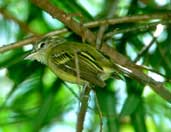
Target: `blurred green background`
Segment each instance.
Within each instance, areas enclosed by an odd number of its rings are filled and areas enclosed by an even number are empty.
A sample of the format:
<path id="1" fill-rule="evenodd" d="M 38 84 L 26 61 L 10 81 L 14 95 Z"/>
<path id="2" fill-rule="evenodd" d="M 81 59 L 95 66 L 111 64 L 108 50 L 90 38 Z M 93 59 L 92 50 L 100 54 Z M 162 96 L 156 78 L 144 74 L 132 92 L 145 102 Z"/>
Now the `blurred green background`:
<path id="1" fill-rule="evenodd" d="M 0 54 L 0 132 L 31 132 L 35 131 L 46 132 L 62 131 L 67 132 L 74 132 L 75 128 L 79 105 L 79 101 L 73 93 L 79 94 L 79 86 L 64 82 L 57 77 L 45 66 L 37 62 L 32 62 L 24 60 L 24 55 L 33 47 L 29 45 L 21 48 Z M 157 95 L 147 86 L 141 84 L 133 79 L 125 78 L 124 80 L 108 79 L 106 88 L 102 89 L 96 88 L 96 95 L 92 91 L 88 106 L 92 108 L 88 110 L 84 124 L 85 127 L 84 132 L 94 132 L 99 131 L 100 120 L 97 111 L 97 102 L 99 103 L 103 118 L 103 132 L 171 132 L 171 105 Z M 65 27 L 62 23 L 54 19 L 47 13 L 38 8 L 28 0 L 0 0 L 0 46 L 21 40 L 35 34 L 42 34 Z M 139 52 L 144 46 L 149 44 L 155 35 L 157 39 L 147 52 L 141 57 L 138 63 L 145 65 L 171 78 L 171 31 L 169 25 L 158 24 L 154 29 L 139 30 L 132 32 L 115 34 L 106 40 L 121 53 L 133 60 L 135 59 Z M 102 20 L 111 17 L 132 16 L 138 14 L 163 13 L 169 13 L 171 10 L 171 2 L 168 0 L 85 0 L 52 0 L 52 3 L 68 13 L 81 14 L 80 18 L 82 22 L 87 22 L 95 20 Z M 116 29 L 129 29 L 143 25 L 139 22 L 118 24 L 111 26 L 107 29 L 106 33 Z M 148 71 L 148 75 L 159 81 L 165 80 L 165 78 Z M 167 82 L 167 87 L 171 90 L 171 84 Z M 97 32 L 99 28 L 93 28 L 93 32 Z M 148 25 L 150 21 L 142 24 Z M 72 36 L 75 40 L 75 35 Z"/>

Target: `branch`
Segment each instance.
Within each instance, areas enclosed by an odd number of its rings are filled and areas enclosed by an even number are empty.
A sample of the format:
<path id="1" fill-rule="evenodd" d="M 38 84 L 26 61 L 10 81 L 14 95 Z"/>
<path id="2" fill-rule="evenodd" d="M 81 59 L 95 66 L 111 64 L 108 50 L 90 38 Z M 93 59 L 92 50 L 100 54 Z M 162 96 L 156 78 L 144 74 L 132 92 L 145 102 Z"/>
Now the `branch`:
<path id="1" fill-rule="evenodd" d="M 109 18 L 107 19 L 112 18 L 116 15 L 116 7 L 118 6 L 117 3 L 119 3 L 117 0 L 115 1 L 108 1 L 106 5 L 106 9 L 105 7 L 106 11 L 107 12 L 103 15 L 106 15 L 106 18 Z M 103 42 L 105 31 L 108 29 L 109 25 L 110 24 L 105 24 L 107 25 L 101 25 L 97 33 L 96 42 L 96 48 L 99 49 L 100 49 L 102 45 L 102 40 Z"/>
<path id="2" fill-rule="evenodd" d="M 100 123 L 100 132 L 104 131 L 103 130 L 103 122 L 102 118 L 103 118 L 102 112 L 100 106 L 96 93 L 96 91 L 94 91 L 95 96 L 95 100 L 98 114 L 99 115 Z"/>
<path id="3" fill-rule="evenodd" d="M 144 70 L 152 72 L 161 76 L 164 78 L 165 78 L 165 82 L 171 82 L 171 78 L 170 80 L 169 77 L 155 70 L 143 65 L 140 65 L 138 66 L 142 68 L 140 69 L 144 69 Z"/>
<path id="4" fill-rule="evenodd" d="M 149 49 L 154 43 L 157 39 L 158 38 L 154 37 L 153 38 L 149 44 L 143 47 L 139 53 L 138 54 L 134 61 L 136 64 L 137 60 L 138 62 L 139 60 Z"/>
<path id="5" fill-rule="evenodd" d="M 141 83 L 151 86 L 152 89 L 159 95 L 166 100 L 171 103 L 171 92 L 167 89 L 165 88 L 163 83 L 155 81 L 155 80 L 148 76 L 140 70 L 138 69 L 142 69 L 139 66 L 133 63 L 127 58 L 121 54 L 119 53 L 115 50 L 111 48 L 107 45 L 103 45 L 101 51 L 111 58 L 112 59 L 114 64 L 116 65 L 115 68 L 122 73 L 123 73 L 134 79 L 135 79 Z"/>
<path id="6" fill-rule="evenodd" d="M 21 47 L 25 45 L 29 45 L 27 44 L 32 43 L 41 38 L 37 36 L 33 36 L 35 37 L 28 38 L 18 42 L 12 43 L 10 45 L 6 45 L 2 47 L 0 47 L 0 53 L 2 53 L 9 50 L 14 49 Z"/>
<path id="7" fill-rule="evenodd" d="M 81 99 L 82 97 L 81 102 L 81 104 L 79 112 L 77 118 L 77 125 L 76 132 L 82 132 L 84 124 L 85 117 L 88 105 L 88 101 L 90 92 L 91 90 L 89 86 L 85 87 L 85 89 L 84 94 L 83 92 Z"/>
<path id="8" fill-rule="evenodd" d="M 112 25 L 126 23 L 134 23 L 141 22 L 149 20 L 157 19 L 158 20 L 170 20 L 171 14 L 171 13 L 159 13 L 157 14 L 153 14 L 141 15 L 127 16 L 116 18 L 104 20 L 96 21 L 90 23 L 86 23 L 85 26 L 90 28 L 95 27 L 99 25 L 103 25 L 110 24 Z"/>
<path id="9" fill-rule="evenodd" d="M 35 44 L 35 42 L 41 38 L 45 37 L 46 36 L 50 36 L 62 34 L 68 32 L 68 29 L 67 28 L 63 28 L 65 29 L 57 30 L 53 31 L 48 33 L 41 36 L 33 36 L 29 38 L 27 38 L 18 42 L 11 43 L 7 45 L 8 44 L 4 44 L 4 46 L 1 46 L 0 49 L 0 53 L 7 52 L 5 51 L 11 50 L 22 47 L 22 46 L 30 44 Z"/>
<path id="10" fill-rule="evenodd" d="M 171 23 L 171 21 L 167 20 L 163 21 L 161 21 L 150 23 L 143 24 L 134 26 L 129 28 L 123 29 L 115 29 L 112 31 L 105 34 L 104 39 L 110 38 L 111 37 L 116 34 L 120 33 L 124 33 L 123 34 L 125 33 L 132 32 L 138 32 L 136 31 L 143 32 L 149 30 L 155 29 L 156 27 L 156 25 L 160 24 L 167 25 Z"/>
<path id="11" fill-rule="evenodd" d="M 54 17 L 58 19 L 62 22 L 69 28 L 73 31 L 78 35 L 82 37 L 82 38 L 86 40 L 90 43 L 96 42 L 95 41 L 96 37 L 95 36 L 88 28 L 86 28 L 81 24 L 73 20 L 72 15 L 67 14 L 63 11 L 53 5 L 48 1 L 50 0 L 31 0 L 33 3 L 42 9 L 46 11 L 52 15 Z"/>

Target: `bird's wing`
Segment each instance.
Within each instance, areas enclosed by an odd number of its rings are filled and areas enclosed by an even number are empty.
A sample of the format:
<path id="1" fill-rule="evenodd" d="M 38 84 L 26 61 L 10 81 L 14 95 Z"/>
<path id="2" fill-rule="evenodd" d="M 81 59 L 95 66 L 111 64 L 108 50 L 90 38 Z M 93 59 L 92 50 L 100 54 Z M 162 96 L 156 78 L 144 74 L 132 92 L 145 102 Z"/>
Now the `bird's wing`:
<path id="1" fill-rule="evenodd" d="M 53 61 L 55 61 L 52 63 L 55 63 L 57 67 L 66 72 L 73 75 L 75 77 L 77 77 L 79 72 L 80 79 L 85 80 L 96 85 L 103 87 L 105 85 L 104 81 L 99 78 L 99 75 L 103 73 L 103 69 L 98 65 L 96 63 L 93 57 L 94 56 L 92 56 L 86 52 L 82 51 L 81 52 L 77 52 L 76 55 L 73 53 L 65 51 L 66 52 L 63 52 L 56 54 L 56 52 L 51 56 Z M 76 59 L 78 59 L 78 68 L 76 68 Z"/>

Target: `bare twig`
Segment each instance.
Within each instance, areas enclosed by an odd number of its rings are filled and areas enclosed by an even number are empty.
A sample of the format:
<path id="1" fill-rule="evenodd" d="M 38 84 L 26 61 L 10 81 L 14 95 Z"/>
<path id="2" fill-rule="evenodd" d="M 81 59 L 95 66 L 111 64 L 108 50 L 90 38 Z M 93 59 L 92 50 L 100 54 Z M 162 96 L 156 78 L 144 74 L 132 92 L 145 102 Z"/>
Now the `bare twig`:
<path id="1" fill-rule="evenodd" d="M 79 61 L 77 52 L 74 53 L 75 59 L 75 66 L 76 70 L 77 80 L 78 84 L 80 84 L 80 74 Z"/>
<path id="2" fill-rule="evenodd" d="M 141 57 L 142 56 L 147 52 L 152 45 L 153 45 L 157 38 L 155 37 L 153 37 L 153 38 L 149 44 L 144 46 L 138 54 L 134 61 L 136 63 Z"/>
<path id="3" fill-rule="evenodd" d="M 103 130 L 103 122 L 102 117 L 103 117 L 99 103 L 95 90 L 94 92 L 95 96 L 95 100 L 97 108 L 98 116 L 99 114 L 100 124 L 100 132 L 104 131 Z"/>
<path id="4" fill-rule="evenodd" d="M 104 34 L 109 25 L 107 24 L 105 25 L 101 25 L 98 32 L 97 31 L 96 44 L 96 48 L 99 49 L 101 48 L 102 43 L 104 36 Z M 111 18 L 113 18 L 114 17 L 116 13 L 115 9 L 117 8 L 115 8 L 117 5 L 117 3 L 120 3 L 116 0 L 114 1 L 108 1 L 107 4 L 107 8 L 106 15 L 108 19 Z"/>
<path id="5" fill-rule="evenodd" d="M 82 132 L 84 124 L 85 117 L 87 109 L 88 104 L 89 94 L 91 90 L 89 86 L 86 86 L 84 90 L 84 94 L 83 92 L 81 99 L 82 98 L 80 103 L 81 103 L 80 109 L 77 117 L 77 121 L 76 132 Z"/>
<path id="6" fill-rule="evenodd" d="M 166 82 L 171 82 L 171 78 L 170 80 L 169 77 L 157 71 L 146 66 L 140 65 L 139 64 L 139 68 L 152 72 L 161 76 L 164 77 Z"/>
<path id="7" fill-rule="evenodd" d="M 41 37 L 35 36 L 34 37 L 28 38 L 18 42 L 12 43 L 10 45 L 6 45 L 2 47 L 0 47 L 0 53 L 2 53 L 9 50 L 14 49 L 21 47 L 25 45 L 27 45 L 34 42 L 40 38 Z"/>
<path id="8" fill-rule="evenodd" d="M 132 27 L 124 29 L 116 29 L 112 31 L 105 34 L 104 39 L 110 38 L 111 37 L 116 34 L 121 33 L 136 32 L 134 31 L 144 32 L 144 31 L 156 28 L 157 25 L 160 24 L 166 25 L 171 23 L 171 21 L 167 21 L 169 20 L 165 21 L 161 21 L 150 23 L 146 23 Z"/>
<path id="9" fill-rule="evenodd" d="M 162 14 L 158 13 L 160 14 L 154 14 L 140 15 L 128 16 L 116 18 L 105 20 L 96 21 L 89 23 L 87 23 L 83 26 L 88 27 L 90 28 L 95 27 L 99 25 L 104 25 L 108 24 L 112 25 L 126 23 L 133 23 L 142 22 L 144 21 L 157 19 L 158 20 L 162 19 L 163 20 L 169 20 L 169 19 L 171 15 L 171 13 L 166 13 L 164 14 L 160 13 Z"/>

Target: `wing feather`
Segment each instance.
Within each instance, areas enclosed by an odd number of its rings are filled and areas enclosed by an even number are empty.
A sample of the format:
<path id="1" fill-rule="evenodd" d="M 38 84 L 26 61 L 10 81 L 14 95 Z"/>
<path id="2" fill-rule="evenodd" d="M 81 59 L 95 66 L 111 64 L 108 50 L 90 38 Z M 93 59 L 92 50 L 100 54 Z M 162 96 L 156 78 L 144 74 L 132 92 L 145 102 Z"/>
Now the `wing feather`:
<path id="1" fill-rule="evenodd" d="M 97 64 L 95 62 L 94 58 L 92 56 L 85 52 L 82 51 L 77 53 L 78 57 L 79 68 L 80 78 L 81 79 L 89 82 L 102 87 L 105 85 L 104 81 L 100 79 L 98 75 L 99 75 L 103 73 L 103 69 Z M 77 78 L 77 70 L 75 64 L 75 58 L 74 54 L 73 54 L 69 52 L 60 52 L 62 53 L 52 55 L 52 59 L 57 67 L 62 70 L 66 72 L 67 74 L 71 74 L 74 78 Z M 61 76 L 59 75 L 58 75 L 59 77 Z M 71 80 L 66 80 L 69 81 Z"/>

